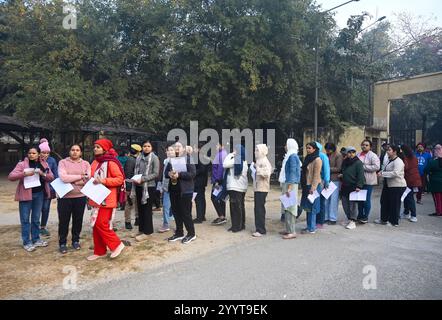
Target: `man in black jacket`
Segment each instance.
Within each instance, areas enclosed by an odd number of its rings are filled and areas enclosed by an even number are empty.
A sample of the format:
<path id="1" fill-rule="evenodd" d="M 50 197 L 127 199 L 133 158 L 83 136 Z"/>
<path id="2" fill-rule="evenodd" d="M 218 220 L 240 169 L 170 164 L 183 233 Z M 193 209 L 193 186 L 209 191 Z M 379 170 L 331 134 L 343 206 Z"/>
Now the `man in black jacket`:
<path id="1" fill-rule="evenodd" d="M 194 160 L 196 164 L 196 168 L 195 187 L 194 192 L 197 193 L 195 200 L 196 209 L 197 217 L 193 221 L 194 223 L 199 224 L 206 220 L 205 216 L 206 212 L 206 208 L 205 189 L 208 183 L 208 175 L 209 167 L 208 162 L 209 164 L 210 159 L 202 158 L 205 156 L 201 156 L 203 161 L 199 158 L 199 150 L 202 148 L 203 144 L 199 143 L 198 148 L 194 148 Z"/>
<path id="2" fill-rule="evenodd" d="M 127 202 L 125 208 L 125 228 L 129 230 L 133 229 L 132 228 L 131 219 L 131 214 L 132 208 L 135 208 L 135 221 L 134 225 L 138 227 L 138 211 L 136 207 L 136 203 L 130 196 L 132 188 L 132 182 L 128 181 L 133 177 L 136 163 L 136 159 L 142 149 L 140 145 L 136 144 L 132 144 L 131 147 L 129 156 L 124 166 L 124 171 L 126 179 L 126 186 Z"/>

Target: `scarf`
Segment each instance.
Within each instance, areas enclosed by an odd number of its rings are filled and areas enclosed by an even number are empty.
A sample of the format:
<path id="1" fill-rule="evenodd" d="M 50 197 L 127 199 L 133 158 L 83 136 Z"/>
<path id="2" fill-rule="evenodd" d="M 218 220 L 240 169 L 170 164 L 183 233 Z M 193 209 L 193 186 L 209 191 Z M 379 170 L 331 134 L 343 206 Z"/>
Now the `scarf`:
<path id="1" fill-rule="evenodd" d="M 285 172 L 285 167 L 287 162 L 291 155 L 296 154 L 298 154 L 299 147 L 298 144 L 295 139 L 288 139 L 286 143 L 287 147 L 287 152 L 285 155 L 282 163 L 282 167 L 280 172 L 278 181 L 281 183 L 285 183 L 286 179 Z"/>
<path id="2" fill-rule="evenodd" d="M 304 189 L 306 187 L 307 183 L 307 169 L 308 165 L 314 161 L 315 159 L 319 157 L 319 149 L 313 153 L 306 156 L 302 165 L 301 178 L 301 185 Z"/>
<path id="3" fill-rule="evenodd" d="M 137 157 L 136 162 L 135 169 L 134 173 L 135 175 L 140 174 L 147 176 L 150 170 L 152 159 L 152 152 L 147 155 L 145 154 L 144 153 Z M 145 205 L 147 202 L 148 197 L 149 199 L 148 186 L 148 181 L 146 181 L 142 184 L 143 190 L 141 204 Z M 147 164 L 145 168 L 145 172 L 140 172 L 140 165 L 141 161 L 147 162 Z M 131 192 L 131 196 L 135 196 L 135 188 L 132 188 Z"/>
<path id="4" fill-rule="evenodd" d="M 125 176 L 123 168 L 120 162 L 117 158 L 118 155 L 114 149 L 111 149 L 103 155 L 94 158 L 99 163 L 97 167 L 97 171 L 104 165 L 102 164 L 109 162 L 109 161 L 112 162 L 116 163 L 125 180 Z M 105 179 L 107 176 L 107 167 L 106 170 L 106 176 L 104 176 Z"/>

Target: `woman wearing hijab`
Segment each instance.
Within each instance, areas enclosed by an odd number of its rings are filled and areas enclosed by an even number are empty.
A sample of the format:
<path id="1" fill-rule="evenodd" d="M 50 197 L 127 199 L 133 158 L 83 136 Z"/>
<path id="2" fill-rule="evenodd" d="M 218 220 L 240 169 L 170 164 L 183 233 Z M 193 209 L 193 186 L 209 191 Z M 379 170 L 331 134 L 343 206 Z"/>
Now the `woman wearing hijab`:
<path id="1" fill-rule="evenodd" d="M 435 213 L 430 214 L 430 216 L 442 216 L 442 144 L 437 144 L 434 149 L 434 159 L 430 160 L 425 170 L 425 174 L 429 176 L 429 180 L 428 189 L 432 193 L 436 211 Z"/>
<path id="2" fill-rule="evenodd" d="M 293 139 L 288 139 L 285 146 L 286 153 L 282 165 L 281 171 L 279 177 L 279 181 L 282 187 L 282 193 L 290 196 L 290 192 L 295 192 L 296 197 L 298 193 L 298 186 L 300 182 L 301 172 L 301 163 L 297 154 L 299 149 L 297 142 Z M 297 213 L 297 205 L 287 208 L 283 208 L 284 212 L 286 230 L 280 233 L 283 235 L 283 239 L 291 239 L 296 238 L 295 224 Z"/>
<path id="3" fill-rule="evenodd" d="M 117 154 L 111 141 L 107 139 L 101 139 L 94 142 L 94 151 L 95 159 L 91 166 L 91 175 L 94 179 L 94 184 L 102 184 L 112 192 L 108 196 L 100 205 L 89 199 L 89 205 L 93 207 L 91 219 L 91 224 L 93 228 L 94 254 L 88 257 L 87 260 L 92 261 L 106 256 L 108 247 L 111 251 L 110 258 L 115 258 L 120 255 L 125 246 L 113 230 L 112 222 L 117 206 L 118 192 L 125 180 L 124 171 L 120 163 L 117 158 Z"/>
<path id="4" fill-rule="evenodd" d="M 316 216 L 320 210 L 320 196 L 315 199 L 312 204 L 308 198 L 309 195 L 313 195 L 316 190 L 319 196 L 322 190 L 321 181 L 322 162 L 319 156 L 319 150 L 318 145 L 314 142 L 309 142 L 306 146 L 307 155 L 302 166 L 301 177 L 302 195 L 301 206 L 307 213 L 307 228 L 304 229 L 302 233 L 307 234 L 312 234 L 316 233 Z"/>
<path id="5" fill-rule="evenodd" d="M 42 211 L 43 201 L 51 197 L 51 193 L 49 184 L 54 178 L 47 162 L 40 158 L 40 151 L 39 147 L 31 147 L 28 152 L 27 156 L 23 161 L 19 162 L 9 175 L 8 178 L 11 181 L 19 181 L 16 191 L 15 200 L 19 202 L 19 210 L 21 226 L 21 233 L 24 249 L 29 252 L 33 251 L 38 247 L 44 247 L 49 246 L 47 242 L 40 239 L 40 216 Z M 25 188 L 25 178 L 35 176 L 40 183 L 33 187 Z"/>
<path id="6" fill-rule="evenodd" d="M 135 166 L 134 175 L 141 175 L 141 180 L 133 181 L 135 188 L 132 189 L 132 195 L 135 195 L 138 210 L 139 220 L 139 234 L 134 238 L 139 242 L 147 240 L 148 236 L 154 232 L 152 216 L 152 208 L 154 200 L 154 195 L 156 191 L 156 180 L 159 175 L 160 166 L 158 157 L 154 154 L 152 145 L 150 141 L 145 141 L 142 145 L 142 153 L 137 157 Z"/>
<path id="7" fill-rule="evenodd" d="M 265 209 L 265 204 L 267 195 L 270 190 L 270 177 L 273 170 L 270 162 L 267 157 L 268 151 L 268 147 L 264 144 L 258 144 L 255 149 L 255 153 L 256 163 L 252 163 L 254 170 L 255 177 L 254 178 L 254 206 L 255 222 L 256 232 L 252 234 L 255 237 L 260 237 L 266 234 L 265 221 L 266 210 Z"/>
<path id="8" fill-rule="evenodd" d="M 245 148 L 241 145 L 237 145 L 234 152 L 227 155 L 223 163 L 223 166 L 226 170 L 226 189 L 229 195 L 230 210 L 232 226 L 228 231 L 237 232 L 241 231 L 245 229 L 245 196 L 248 186 L 248 182 L 247 173 L 248 169 L 247 162 L 245 159 Z"/>

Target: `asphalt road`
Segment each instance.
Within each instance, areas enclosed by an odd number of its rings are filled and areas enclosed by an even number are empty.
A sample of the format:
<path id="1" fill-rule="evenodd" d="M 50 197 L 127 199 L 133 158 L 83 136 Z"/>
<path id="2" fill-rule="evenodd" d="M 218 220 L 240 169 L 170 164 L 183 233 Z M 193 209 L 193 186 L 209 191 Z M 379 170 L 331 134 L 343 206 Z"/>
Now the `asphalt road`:
<path id="1" fill-rule="evenodd" d="M 328 226 L 315 235 L 300 235 L 294 240 L 283 240 L 276 234 L 270 234 L 260 239 L 251 238 L 240 245 L 231 246 L 209 254 L 157 269 L 145 271 L 122 279 L 102 284 L 92 289 L 80 291 L 66 295 L 65 299 L 217 299 L 225 300 L 234 299 L 248 300 L 279 299 L 442 299 L 442 218 L 426 216 L 434 210 L 428 194 L 424 206 L 418 207 L 419 222 L 415 224 L 402 220 L 399 228 L 375 225 L 371 223 L 353 230 L 346 230 L 342 225 Z M 379 194 L 374 197 L 371 221 L 378 217 L 379 207 Z M 300 222 L 296 228 L 303 228 L 306 223 Z M 364 283 L 371 285 L 370 289 L 364 288 Z"/>

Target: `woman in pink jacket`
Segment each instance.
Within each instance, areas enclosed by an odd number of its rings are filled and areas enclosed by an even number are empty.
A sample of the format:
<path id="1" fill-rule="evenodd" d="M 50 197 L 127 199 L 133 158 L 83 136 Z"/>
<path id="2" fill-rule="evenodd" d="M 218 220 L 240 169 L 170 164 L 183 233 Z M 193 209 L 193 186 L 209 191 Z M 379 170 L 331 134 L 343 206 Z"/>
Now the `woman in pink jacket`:
<path id="1" fill-rule="evenodd" d="M 90 164 L 82 159 L 82 149 L 80 145 L 74 145 L 70 147 L 69 157 L 60 161 L 58 168 L 59 178 L 65 183 L 69 183 L 72 185 L 73 189 L 62 198 L 58 200 L 57 206 L 59 221 L 59 249 L 62 254 L 67 253 L 67 238 L 69 230 L 69 224 L 72 216 L 72 248 L 76 250 L 80 250 L 80 234 L 82 229 L 83 219 L 87 199 L 80 191 L 81 189 L 89 179 L 91 174 L 91 168 Z"/>
<path id="2" fill-rule="evenodd" d="M 19 202 L 19 208 L 23 246 L 26 251 L 30 252 L 34 251 L 36 247 L 46 247 L 48 243 L 40 239 L 40 218 L 44 199 L 49 199 L 51 195 L 49 183 L 55 178 L 46 161 L 40 159 L 40 152 L 39 147 L 31 147 L 26 158 L 22 161 L 18 163 L 8 177 L 9 181 L 19 181 L 16 192 L 15 200 Z"/>

